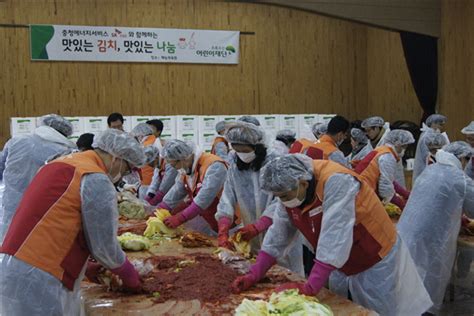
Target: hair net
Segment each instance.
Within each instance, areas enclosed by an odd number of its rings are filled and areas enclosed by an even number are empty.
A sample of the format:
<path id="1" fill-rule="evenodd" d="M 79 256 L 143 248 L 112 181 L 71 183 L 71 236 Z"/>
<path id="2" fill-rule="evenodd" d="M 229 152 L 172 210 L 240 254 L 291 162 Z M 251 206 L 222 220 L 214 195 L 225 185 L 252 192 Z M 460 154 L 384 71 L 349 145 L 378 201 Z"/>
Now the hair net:
<path id="1" fill-rule="evenodd" d="M 146 164 L 146 157 L 142 146 L 137 141 L 137 140 L 130 135 L 122 131 L 115 129 L 107 129 L 94 138 L 93 148 L 98 148 L 114 156 L 125 160 L 135 167 L 139 167 Z"/>
<path id="2" fill-rule="evenodd" d="M 71 123 L 66 119 L 63 117 L 59 115 L 53 114 L 49 114 L 41 117 L 39 123 L 40 126 L 45 125 L 43 126 L 48 126 L 54 129 L 59 132 L 63 135 L 67 137 L 71 136 L 73 132 L 73 127 Z"/>
<path id="3" fill-rule="evenodd" d="M 133 137 L 142 137 L 146 136 L 151 135 L 153 134 L 153 130 L 151 126 L 148 124 L 144 123 L 140 123 L 134 127 L 130 133 Z"/>
<path id="4" fill-rule="evenodd" d="M 383 118 L 378 116 L 373 116 L 375 117 L 370 117 L 365 119 L 361 124 L 362 128 L 379 127 L 383 127 L 385 123 L 384 119 Z"/>
<path id="5" fill-rule="evenodd" d="M 161 156 L 166 159 L 173 160 L 182 160 L 186 159 L 193 154 L 194 150 L 193 146 L 185 142 L 180 140 L 175 139 L 173 140 L 168 140 L 162 150 Z"/>
<path id="6" fill-rule="evenodd" d="M 439 114 L 431 114 L 426 120 L 426 124 L 431 127 L 431 126 L 433 123 L 438 124 L 442 124 L 446 123 L 447 119 L 447 117 L 443 115 Z"/>
<path id="7" fill-rule="evenodd" d="M 313 176 L 313 168 L 312 159 L 302 154 L 295 154 L 291 155 L 284 155 L 273 159 L 261 169 L 261 174 L 260 176 L 262 189 L 271 192 L 287 192 L 296 189 L 300 180 L 311 180 Z"/>
<path id="8" fill-rule="evenodd" d="M 238 119 L 238 121 L 242 121 L 244 122 L 253 124 L 257 126 L 260 126 L 260 123 L 257 118 L 248 115 L 244 115 Z"/>
<path id="9" fill-rule="evenodd" d="M 472 122 L 467 126 L 462 129 L 461 132 L 462 133 L 466 135 L 474 135 L 474 121 L 470 121 Z"/>
<path id="10" fill-rule="evenodd" d="M 319 138 L 322 135 L 327 133 L 327 130 L 328 124 L 326 123 L 317 122 L 319 123 L 315 123 L 312 127 L 312 132 L 314 135 L 314 136 Z"/>
<path id="11" fill-rule="evenodd" d="M 226 128 L 227 130 L 225 135 L 227 140 L 231 143 L 239 144 L 250 145 L 264 144 L 264 132 L 257 126 L 253 124 L 240 121 L 238 122 L 226 123 Z"/>
<path id="12" fill-rule="evenodd" d="M 159 155 L 159 150 L 157 147 L 153 146 L 148 146 L 144 148 L 144 152 L 146 159 L 146 164 L 149 164 L 153 162 Z"/>
<path id="13" fill-rule="evenodd" d="M 411 144 L 415 142 L 415 140 L 413 136 L 409 131 L 403 130 L 393 130 L 388 133 L 386 137 L 385 136 L 384 144 L 389 144 L 402 146 Z"/>
<path id="14" fill-rule="evenodd" d="M 291 138 L 295 138 L 296 136 L 296 132 L 293 131 L 288 129 L 284 129 L 277 132 L 276 137 L 277 138 L 286 138 L 284 139 Z"/>
<path id="15" fill-rule="evenodd" d="M 351 131 L 351 138 L 352 138 L 359 144 L 366 144 L 368 143 L 368 139 L 365 132 L 362 130 L 358 128 L 352 128 Z"/>
<path id="16" fill-rule="evenodd" d="M 221 121 L 217 123 L 215 127 L 216 132 L 219 133 L 225 131 L 225 121 Z"/>
<path id="17" fill-rule="evenodd" d="M 442 148 L 445 152 L 448 152 L 452 154 L 458 158 L 470 157 L 474 154 L 473 149 L 469 144 L 463 141 L 456 141 L 447 145 Z"/>
<path id="18" fill-rule="evenodd" d="M 430 132 L 432 133 L 428 133 L 423 137 L 425 137 L 425 141 L 428 148 L 441 148 L 448 143 L 444 135 L 440 133 L 436 133 Z"/>

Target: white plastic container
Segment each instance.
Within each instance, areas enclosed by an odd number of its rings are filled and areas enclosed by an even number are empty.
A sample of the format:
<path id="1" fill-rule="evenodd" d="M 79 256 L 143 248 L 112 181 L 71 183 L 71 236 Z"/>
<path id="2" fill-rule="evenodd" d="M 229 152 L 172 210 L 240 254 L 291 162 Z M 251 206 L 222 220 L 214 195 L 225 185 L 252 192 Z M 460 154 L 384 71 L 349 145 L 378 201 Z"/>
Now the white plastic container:
<path id="1" fill-rule="evenodd" d="M 236 121 L 240 116 L 241 118 L 241 115 L 222 115 L 224 116 L 219 116 L 219 121 L 223 121 L 228 122 Z"/>
<path id="2" fill-rule="evenodd" d="M 145 123 L 154 118 L 151 116 L 132 116 L 131 119 L 132 129 L 136 126 L 141 123 Z"/>
<path id="3" fill-rule="evenodd" d="M 124 119 L 123 128 L 125 132 L 131 132 L 132 128 L 133 128 L 132 123 L 132 116 L 124 116 Z"/>
<path id="4" fill-rule="evenodd" d="M 216 124 L 220 121 L 218 116 L 199 116 L 199 120 L 198 127 L 199 133 L 210 132 L 214 132 Z"/>
<path id="5" fill-rule="evenodd" d="M 107 117 L 103 116 L 99 116 L 97 117 L 83 117 L 84 127 L 84 133 L 88 133 L 97 134 L 107 129 L 108 128 L 107 121 Z"/>
<path id="6" fill-rule="evenodd" d="M 312 127 L 315 123 L 319 122 L 319 115 L 315 114 L 305 114 L 301 115 L 298 115 L 299 134 L 299 138 L 305 138 L 309 140 L 314 141 L 316 140 L 312 131 Z"/>
<path id="7" fill-rule="evenodd" d="M 199 146 L 198 134 L 196 132 L 192 131 L 184 131 L 186 132 L 179 133 L 177 138 L 183 141 L 188 142 L 192 142 Z"/>
<path id="8" fill-rule="evenodd" d="M 318 121 L 324 123 L 329 123 L 330 120 L 335 116 L 337 115 L 335 114 L 321 114 L 319 115 L 318 116 Z"/>
<path id="9" fill-rule="evenodd" d="M 298 115 L 293 115 L 289 114 L 291 115 L 280 115 L 280 130 L 285 129 L 289 129 L 295 131 L 296 135 L 296 138 L 299 138 L 300 133 L 298 123 Z"/>
<path id="10" fill-rule="evenodd" d="M 199 134 L 199 144 L 200 148 L 207 152 L 210 152 L 212 148 L 212 145 L 217 134 L 213 132 L 203 132 Z"/>
<path id="11" fill-rule="evenodd" d="M 20 117 L 12 117 L 11 119 L 10 130 L 11 136 L 27 135 L 32 133 L 35 130 L 36 126 L 36 118 L 34 117 L 18 118 Z"/>
<path id="12" fill-rule="evenodd" d="M 73 128 L 73 134 L 70 136 L 77 136 L 77 137 L 83 134 L 84 132 L 84 117 L 66 117 L 67 120 L 72 124 Z"/>
<path id="13" fill-rule="evenodd" d="M 198 131 L 198 125 L 199 119 L 198 121 L 198 116 L 177 116 L 177 130 L 178 134 L 181 134 L 185 132 L 193 132 L 197 133 Z"/>
<path id="14" fill-rule="evenodd" d="M 174 139 L 177 137 L 176 124 L 176 120 L 177 120 L 176 116 L 155 116 L 157 117 L 153 117 L 153 119 L 158 119 L 162 121 L 164 126 L 163 131 L 160 137 L 162 139 Z"/>

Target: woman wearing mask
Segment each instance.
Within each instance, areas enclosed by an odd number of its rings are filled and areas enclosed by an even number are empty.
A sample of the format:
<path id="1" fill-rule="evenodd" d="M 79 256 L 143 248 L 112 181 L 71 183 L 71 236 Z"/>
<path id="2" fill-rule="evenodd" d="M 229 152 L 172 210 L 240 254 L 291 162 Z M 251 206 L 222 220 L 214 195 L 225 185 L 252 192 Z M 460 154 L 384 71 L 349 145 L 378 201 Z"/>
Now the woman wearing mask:
<path id="1" fill-rule="evenodd" d="M 415 141 L 411 133 L 404 130 L 393 130 L 388 133 L 384 139 L 383 145 L 378 147 L 365 157 L 358 165 L 356 170 L 361 176 L 376 192 L 384 204 L 391 202 L 403 209 L 409 196 L 409 192 L 395 182 L 395 175 L 397 167 L 397 163 L 403 156 L 408 145 L 414 143 Z"/>
<path id="2" fill-rule="evenodd" d="M 203 152 L 193 144 L 189 144 L 179 140 L 170 140 L 164 145 L 161 155 L 171 167 L 175 168 L 180 174 L 175 183 L 168 193 L 167 193 L 158 207 L 172 211 L 182 202 L 184 202 L 188 197 L 187 208 L 168 218 L 164 221 L 165 225 L 171 228 L 175 228 L 191 220 L 200 215 L 207 223 L 209 227 L 196 228 L 195 229 L 207 234 L 213 234 L 208 228 L 210 227 L 214 232 L 217 232 L 217 223 L 214 217 L 221 192 L 223 187 L 227 172 L 227 167 L 224 161 L 217 156 Z"/>
<path id="3" fill-rule="evenodd" d="M 293 131 L 288 129 L 284 129 L 277 132 L 276 137 L 276 139 L 273 144 L 272 151 L 277 154 L 279 155 L 288 154 L 290 148 L 295 141 L 296 139 L 296 133 Z"/>
<path id="4" fill-rule="evenodd" d="M 135 137 L 139 143 L 146 147 L 153 146 L 154 142 L 155 142 L 156 138 L 153 134 L 154 131 L 150 125 L 145 123 L 140 123 L 133 128 L 131 132 L 130 131 L 131 136 Z M 141 185 L 141 190 L 142 194 L 139 196 L 143 199 L 148 187 L 151 183 L 153 176 L 154 171 L 154 167 L 147 165 L 140 169 Z"/>
<path id="5" fill-rule="evenodd" d="M 145 162 L 145 157 L 142 147 L 129 135 L 116 129 L 108 129 L 95 137 L 93 150 L 71 154 L 60 158 L 42 167 L 35 176 L 24 194 L 1 247 L 0 264 L 0 303 L 2 315 L 81 315 L 81 298 L 80 285 L 85 273 L 90 280 L 96 280 L 101 265 L 120 277 L 124 288 L 133 291 L 139 291 L 141 287 L 140 277 L 117 242 L 118 214 L 116 192 L 114 186 L 122 177 L 130 173 L 132 168 L 142 166 Z M 89 256 L 93 257 L 99 264 L 87 263 Z"/>
<path id="6" fill-rule="evenodd" d="M 431 132 L 426 134 L 424 138 L 425 138 L 424 143 L 425 141 L 428 151 L 428 155 L 425 162 L 427 166 L 437 162 L 436 157 L 436 155 L 437 151 L 447 144 L 447 140 L 446 137 L 438 132 Z"/>
<path id="7" fill-rule="evenodd" d="M 419 138 L 416 150 L 413 171 L 413 178 L 412 180 L 414 185 L 416 179 L 423 171 L 426 166 L 426 162 L 429 155 L 428 147 L 425 139 L 428 133 L 443 133 L 447 119 L 444 115 L 437 114 L 433 114 L 428 117 L 425 124 L 427 125 L 423 124 L 422 133 Z M 446 143 L 447 141 L 447 137 L 443 135 L 443 137 L 446 137 Z"/>
<path id="8" fill-rule="evenodd" d="M 219 136 L 216 136 L 213 142 L 211 150 L 211 154 L 216 155 L 225 160 L 229 159 L 228 158 L 229 150 L 229 146 L 228 142 L 225 138 L 224 136 L 225 130 L 225 121 L 221 121 L 216 124 L 215 129 L 218 135 Z"/>
<path id="9" fill-rule="evenodd" d="M 288 241 L 292 239 L 299 230 L 311 244 L 314 254 L 314 265 L 305 283 L 284 283 L 276 290 L 298 289 L 302 295 L 316 295 L 334 273 L 339 274 L 346 291 L 339 294 L 346 297 L 350 291 L 353 301 L 375 311 L 381 315 L 420 315 L 430 307 L 431 302 L 403 240 L 398 237 L 394 226 L 374 192 L 358 175 L 336 163 L 330 161 L 312 160 L 305 156 L 297 154 L 279 157 L 271 161 L 261 171 L 262 189 L 271 192 L 279 197 L 280 204 L 274 217 L 274 223 L 267 232 L 262 248 L 248 274 L 238 277 L 234 282 L 232 287 L 235 292 L 239 293 L 248 289 L 261 280 L 288 246 Z"/>
<path id="10" fill-rule="evenodd" d="M 351 141 L 352 151 L 348 158 L 349 163 L 351 164 L 352 168 L 355 168 L 359 162 L 365 158 L 373 149 L 364 131 L 358 128 L 351 128 Z"/>
<path id="11" fill-rule="evenodd" d="M 154 170 L 152 181 L 150 185 L 147 190 L 147 194 L 145 199 L 151 205 L 155 206 L 162 201 L 164 197 L 172 187 L 178 174 L 178 171 L 170 165 L 166 163 L 165 159 L 159 157 L 157 164 Z"/>
<path id="12" fill-rule="evenodd" d="M 264 133 L 258 126 L 244 122 L 228 123 L 226 137 L 235 152 L 231 158 L 228 174 L 224 186 L 224 190 L 215 216 L 219 226 L 218 242 L 220 247 L 233 248 L 229 240 L 229 233 L 237 208 L 240 210 L 240 216 L 244 226 L 239 231 L 243 239 L 250 242 L 253 253 L 257 252 L 260 248 L 264 233 L 271 225 L 274 211 L 279 201 L 271 194 L 261 190 L 260 179 L 260 171 L 269 161 L 278 156 L 273 153 L 267 154 L 267 149 L 264 143 Z M 302 244 L 296 240 L 285 257 L 281 258 L 280 263 L 297 273 L 303 274 L 302 253 Z"/>

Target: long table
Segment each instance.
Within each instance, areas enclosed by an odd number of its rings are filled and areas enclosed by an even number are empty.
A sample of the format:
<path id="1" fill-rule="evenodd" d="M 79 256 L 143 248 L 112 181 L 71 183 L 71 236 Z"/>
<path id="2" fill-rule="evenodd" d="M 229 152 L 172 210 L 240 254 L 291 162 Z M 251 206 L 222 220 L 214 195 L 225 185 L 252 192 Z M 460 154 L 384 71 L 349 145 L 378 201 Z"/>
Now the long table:
<path id="1" fill-rule="evenodd" d="M 167 301 L 163 303 L 155 303 L 153 298 L 145 295 L 134 295 L 118 297 L 113 293 L 108 293 L 104 286 L 91 283 L 83 282 L 81 287 L 84 311 L 86 315 L 202 315 L 231 315 L 244 298 L 253 299 L 267 299 L 275 289 L 276 284 L 260 283 L 252 289 L 238 295 L 233 294 L 222 304 L 202 303 L 197 300 L 189 301 Z M 146 252 L 128 252 L 127 255 L 131 260 L 150 257 L 151 255 L 160 256 L 176 256 L 200 253 L 212 253 L 216 249 L 212 247 L 202 248 L 185 248 L 175 239 L 163 241 L 155 244 Z M 346 315 L 361 316 L 377 314 L 333 293 L 326 289 L 322 289 L 317 297 L 321 302 L 330 306 L 335 315 Z M 303 278 L 280 266 L 275 266 L 268 273 L 277 276 L 283 276 L 292 281 L 304 281 Z"/>

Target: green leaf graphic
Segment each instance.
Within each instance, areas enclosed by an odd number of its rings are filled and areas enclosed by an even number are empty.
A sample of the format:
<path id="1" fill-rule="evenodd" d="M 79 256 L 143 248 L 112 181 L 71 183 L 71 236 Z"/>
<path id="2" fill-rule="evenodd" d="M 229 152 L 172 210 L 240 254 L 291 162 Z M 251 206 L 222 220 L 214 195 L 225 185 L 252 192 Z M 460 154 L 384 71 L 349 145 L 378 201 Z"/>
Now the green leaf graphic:
<path id="1" fill-rule="evenodd" d="M 32 59 L 35 60 L 35 59 L 46 60 L 49 58 L 47 53 L 46 46 L 51 39 L 54 35 L 54 27 L 50 25 L 31 25 L 30 28 L 31 52 Z"/>

